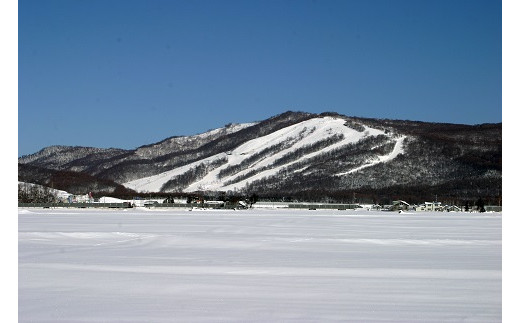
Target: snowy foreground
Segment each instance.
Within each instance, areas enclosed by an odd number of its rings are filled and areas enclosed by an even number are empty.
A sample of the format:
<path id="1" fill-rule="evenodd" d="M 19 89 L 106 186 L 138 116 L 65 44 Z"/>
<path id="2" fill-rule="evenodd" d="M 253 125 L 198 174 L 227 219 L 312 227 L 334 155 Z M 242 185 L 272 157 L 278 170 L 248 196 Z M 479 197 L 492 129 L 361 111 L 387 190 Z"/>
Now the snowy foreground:
<path id="1" fill-rule="evenodd" d="M 19 282 L 19 322 L 332 322 L 501 322 L 502 260 L 501 214 L 424 213 L 403 214 L 368 211 L 299 211 L 283 210 L 205 211 L 132 209 L 113 210 L 19 209 Z"/>

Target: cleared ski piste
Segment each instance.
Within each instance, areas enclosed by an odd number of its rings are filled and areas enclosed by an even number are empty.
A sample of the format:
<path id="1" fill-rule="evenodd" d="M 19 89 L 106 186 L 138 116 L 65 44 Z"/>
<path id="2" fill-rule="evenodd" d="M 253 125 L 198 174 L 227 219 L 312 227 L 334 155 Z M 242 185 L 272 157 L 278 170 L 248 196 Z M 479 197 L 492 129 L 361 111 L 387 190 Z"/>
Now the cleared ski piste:
<path id="1" fill-rule="evenodd" d="M 236 211 L 206 210 L 151 210 L 139 208 L 123 210 L 18 209 L 18 322 L 375 322 L 500 322 L 502 318 L 502 218 L 500 213 L 419 213 L 405 214 L 369 211 L 251 210 Z"/>

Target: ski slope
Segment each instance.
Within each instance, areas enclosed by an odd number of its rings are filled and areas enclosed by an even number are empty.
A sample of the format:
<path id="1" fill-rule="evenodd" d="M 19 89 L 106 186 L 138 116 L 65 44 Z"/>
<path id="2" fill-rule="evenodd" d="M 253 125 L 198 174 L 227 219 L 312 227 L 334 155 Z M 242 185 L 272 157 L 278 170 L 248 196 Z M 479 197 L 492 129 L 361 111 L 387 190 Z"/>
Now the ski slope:
<path id="1" fill-rule="evenodd" d="M 387 155 L 379 156 L 374 160 L 370 162 L 346 172 L 336 174 L 336 176 L 341 176 L 350 174 L 371 166 L 378 165 L 376 164 L 387 162 L 393 159 L 399 155 L 400 154 L 404 153 L 403 143 L 406 138 L 406 136 L 402 136 L 397 139 L 393 150 L 388 154 Z"/>
<path id="2" fill-rule="evenodd" d="M 223 211 L 151 210 L 139 208 L 126 210 L 18 209 L 18 322 L 360 322 L 501 322 L 502 262 L 501 214 L 436 213 L 404 214 L 370 211 L 323 211 L 265 210 Z"/>
<path id="3" fill-rule="evenodd" d="M 203 178 L 193 183 L 184 190 L 185 192 L 209 190 L 214 191 L 224 191 L 244 188 L 250 182 L 274 175 L 290 165 L 349 144 L 353 144 L 366 137 L 384 134 L 381 130 L 365 127 L 365 131 L 360 132 L 344 125 L 346 120 L 330 117 L 320 117 L 311 119 L 279 130 L 270 134 L 246 142 L 230 152 L 217 154 L 209 157 L 160 174 L 131 181 L 123 184 L 125 186 L 131 189 L 142 192 L 157 192 L 161 190 L 162 186 L 170 180 L 202 164 L 207 164 L 226 157 L 228 161 L 223 165 L 211 171 Z M 275 167 L 265 168 L 271 165 L 278 159 L 301 148 L 331 137 L 337 135 L 343 135 L 343 139 L 317 152 L 305 155 L 299 159 L 286 164 Z M 282 150 L 264 158 L 248 168 L 236 174 L 221 178 L 217 176 L 220 171 L 230 166 L 237 165 L 243 162 L 252 155 L 265 149 L 283 142 L 291 143 L 286 148 Z M 389 156 L 382 156 L 378 162 L 382 162 L 390 160 L 402 152 L 402 143 L 404 137 L 397 139 L 396 149 Z M 227 185 L 225 183 L 253 170 L 260 170 L 264 170 L 239 182 Z M 367 161 L 366 167 L 371 166 L 375 162 Z"/>

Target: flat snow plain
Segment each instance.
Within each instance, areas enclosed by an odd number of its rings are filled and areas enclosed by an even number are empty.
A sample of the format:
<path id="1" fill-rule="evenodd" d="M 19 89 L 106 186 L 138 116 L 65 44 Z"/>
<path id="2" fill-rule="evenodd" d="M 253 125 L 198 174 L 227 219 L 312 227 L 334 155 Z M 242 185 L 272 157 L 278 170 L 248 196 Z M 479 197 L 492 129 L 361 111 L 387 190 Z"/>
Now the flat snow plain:
<path id="1" fill-rule="evenodd" d="M 369 211 L 252 210 L 236 211 L 151 210 L 139 208 L 125 210 L 19 209 L 18 214 L 18 316 L 19 322 L 366 322 L 500 322 L 502 318 L 502 214 L 424 213 L 403 214 Z"/>

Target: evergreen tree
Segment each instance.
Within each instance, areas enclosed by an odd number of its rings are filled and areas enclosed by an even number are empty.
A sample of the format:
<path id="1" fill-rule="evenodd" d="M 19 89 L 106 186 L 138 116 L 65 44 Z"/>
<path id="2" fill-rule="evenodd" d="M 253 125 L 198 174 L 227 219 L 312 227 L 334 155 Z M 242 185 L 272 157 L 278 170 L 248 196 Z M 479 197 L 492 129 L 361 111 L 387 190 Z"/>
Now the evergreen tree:
<path id="1" fill-rule="evenodd" d="M 479 198 L 476 204 L 477 208 L 479 212 L 485 212 L 484 201 L 483 202 L 482 198 Z"/>

